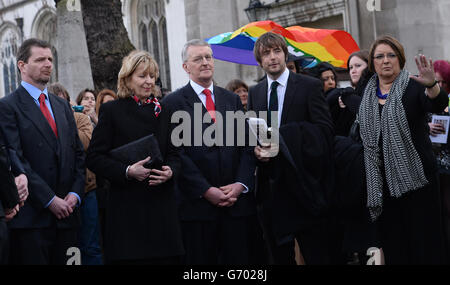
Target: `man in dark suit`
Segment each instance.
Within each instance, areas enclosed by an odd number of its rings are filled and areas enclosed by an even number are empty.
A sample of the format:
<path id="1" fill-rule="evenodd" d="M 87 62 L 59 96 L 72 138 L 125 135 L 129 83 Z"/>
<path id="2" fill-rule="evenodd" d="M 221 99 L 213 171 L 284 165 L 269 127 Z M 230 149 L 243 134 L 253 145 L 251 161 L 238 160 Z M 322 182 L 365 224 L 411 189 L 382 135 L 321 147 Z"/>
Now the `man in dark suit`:
<path id="1" fill-rule="evenodd" d="M 227 140 L 226 129 L 234 126 L 226 125 L 221 129 L 222 123 L 226 122 L 225 111 L 242 111 L 243 107 L 238 96 L 222 88 L 213 85 L 214 63 L 211 47 L 202 40 L 192 40 L 185 44 L 182 54 L 183 60 L 183 67 L 191 79 L 187 85 L 167 96 L 163 101 L 166 107 L 171 109 L 171 113 L 181 111 L 186 115 L 179 126 L 187 124 L 190 134 L 182 133 L 184 139 L 188 138 L 186 143 L 176 143 L 178 125 L 172 133 L 172 140 L 175 145 L 182 145 L 181 152 L 182 166 L 177 189 L 183 237 L 186 251 L 185 264 L 248 264 L 258 262 L 254 259 L 263 249 L 258 252 L 253 247 L 257 244 L 256 211 L 253 192 L 255 161 L 250 147 L 237 147 L 236 140 L 225 146 L 215 139 L 221 137 L 224 144 Z M 211 147 L 204 139 L 210 134 L 214 142 Z M 234 132 L 233 136 L 243 135 Z M 230 124 L 236 124 L 235 120 Z"/>
<path id="2" fill-rule="evenodd" d="M 36 39 L 28 39 L 20 47 L 17 56 L 17 63 L 22 79 L 21 86 L 11 94 L 0 100 L 0 125 L 7 144 L 17 155 L 19 167 L 28 179 L 29 196 L 18 214 L 8 224 L 10 231 L 10 263 L 15 264 L 65 264 L 69 257 L 66 254 L 68 249 L 77 245 L 77 229 L 79 222 L 78 206 L 81 202 L 85 179 L 84 152 L 78 136 L 74 118 L 68 102 L 47 92 L 46 85 L 50 78 L 53 65 L 51 46 L 46 42 Z"/>
<path id="3" fill-rule="evenodd" d="M 294 237 L 298 242 L 306 264 L 325 264 L 330 262 L 328 239 L 328 229 L 327 203 L 333 184 L 331 157 L 333 130 L 332 121 L 324 99 L 321 82 L 308 76 L 292 73 L 286 67 L 288 53 L 285 39 L 277 34 L 269 32 L 261 36 L 255 44 L 254 53 L 257 61 L 267 74 L 266 78 L 249 90 L 248 110 L 267 115 L 267 123 L 274 133 L 279 131 L 281 143 L 268 146 L 255 146 L 254 152 L 258 161 L 256 195 L 258 206 L 258 214 L 262 225 L 267 246 L 270 250 L 271 262 L 277 264 L 295 264 L 294 253 Z M 280 151 L 272 151 L 277 144 Z"/>

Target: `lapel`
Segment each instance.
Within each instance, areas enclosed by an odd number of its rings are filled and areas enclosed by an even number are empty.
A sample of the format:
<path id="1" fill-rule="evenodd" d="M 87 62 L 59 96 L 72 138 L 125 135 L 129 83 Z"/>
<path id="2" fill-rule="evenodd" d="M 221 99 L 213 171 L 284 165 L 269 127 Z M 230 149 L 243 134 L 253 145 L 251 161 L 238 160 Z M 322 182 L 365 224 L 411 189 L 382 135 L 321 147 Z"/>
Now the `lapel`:
<path id="1" fill-rule="evenodd" d="M 216 112 L 218 112 L 223 116 L 223 120 L 225 120 L 226 110 L 226 101 L 225 94 L 223 94 L 222 90 L 221 90 L 215 86 L 214 85 L 214 90 L 215 104 L 215 108 Z"/>
<path id="2" fill-rule="evenodd" d="M 268 87 L 267 76 L 262 82 L 257 85 L 257 89 L 253 98 L 255 98 L 254 110 L 259 112 L 260 111 L 267 111 L 268 109 L 267 95 L 268 93 Z"/>
<path id="3" fill-rule="evenodd" d="M 200 99 L 190 84 L 189 82 L 184 88 L 184 90 L 182 93 L 185 99 L 185 101 L 192 110 L 191 114 L 192 113 L 193 115 L 194 107 L 194 103 L 199 103 L 203 105 Z M 204 106 L 203 108 L 205 109 Z"/>
<path id="4" fill-rule="evenodd" d="M 190 108 L 190 112 L 193 117 L 194 113 L 194 104 L 197 103 L 201 104 L 202 108 L 202 121 L 203 123 L 203 117 L 207 111 L 206 107 L 205 107 L 200 99 L 197 94 L 189 83 L 184 87 L 185 89 L 182 96 L 184 96 L 187 103 Z M 218 89 L 214 87 L 215 100 L 217 100 L 216 91 Z M 206 124 L 202 123 L 203 129 L 211 124 Z M 217 105 L 216 106 L 216 111 L 217 109 Z M 216 102 L 215 104 L 217 104 L 217 101 Z"/>
<path id="5" fill-rule="evenodd" d="M 28 118 L 36 127 L 36 129 L 40 132 L 52 149 L 56 150 L 58 145 L 57 140 L 49 124 L 37 105 L 36 104 L 31 96 L 22 85 L 17 89 L 18 95 L 18 99 L 20 104 L 19 109 L 23 110 L 24 116 Z M 52 105 L 53 112 L 56 113 Z"/>
<path id="6" fill-rule="evenodd" d="M 292 105 L 292 101 L 295 96 L 296 92 L 297 84 L 298 86 L 296 75 L 290 71 L 286 88 L 285 96 L 283 104 L 282 114 L 280 126 L 286 123 L 287 117 L 288 114 L 291 108 L 289 107 Z"/>

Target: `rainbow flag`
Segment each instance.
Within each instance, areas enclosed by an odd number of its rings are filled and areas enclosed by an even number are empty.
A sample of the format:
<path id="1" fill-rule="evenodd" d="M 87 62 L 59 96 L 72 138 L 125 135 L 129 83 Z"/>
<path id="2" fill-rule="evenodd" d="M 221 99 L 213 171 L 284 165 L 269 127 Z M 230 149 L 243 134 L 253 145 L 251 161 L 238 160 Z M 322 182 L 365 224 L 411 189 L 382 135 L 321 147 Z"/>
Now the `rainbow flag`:
<path id="1" fill-rule="evenodd" d="M 296 26 L 285 28 L 272 21 L 261 21 L 250 23 L 233 32 L 224 33 L 205 40 L 212 46 L 214 57 L 217 59 L 241 64 L 252 65 L 258 65 L 253 55 L 253 47 L 258 37 L 265 33 L 271 31 L 281 35 L 286 39 L 289 53 L 296 56 L 305 56 L 314 57 L 318 63 L 324 61 L 338 67 L 346 67 L 347 60 L 350 54 L 360 49 L 350 34 L 344 31 L 337 30 L 317 29 L 307 28 Z"/>

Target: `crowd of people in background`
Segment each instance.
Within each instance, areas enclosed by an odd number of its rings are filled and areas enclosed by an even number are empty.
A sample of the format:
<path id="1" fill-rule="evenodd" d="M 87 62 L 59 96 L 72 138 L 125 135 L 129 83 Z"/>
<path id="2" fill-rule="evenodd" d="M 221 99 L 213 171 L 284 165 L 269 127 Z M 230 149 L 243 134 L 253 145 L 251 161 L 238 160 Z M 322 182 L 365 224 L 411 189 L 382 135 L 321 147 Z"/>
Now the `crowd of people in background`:
<path id="1" fill-rule="evenodd" d="M 448 123 L 433 120 L 433 115 L 449 116 L 450 62 L 443 60 L 433 61 L 421 54 L 415 59 L 419 74 L 411 75 L 405 68 L 406 61 L 404 48 L 398 40 L 390 36 L 380 36 L 368 50 L 361 50 L 350 55 L 346 64 L 350 87 L 340 88 L 340 74 L 331 63 L 321 62 L 311 68 L 306 67 L 311 61 L 289 55 L 284 37 L 270 31 L 257 39 L 253 55 L 266 75 L 250 86 L 240 79 L 231 80 L 223 89 L 214 83 L 214 60 L 211 47 L 203 40 L 190 40 L 181 51 L 184 70 L 189 77 L 187 84 L 172 93 L 162 88 L 158 64 L 148 52 L 137 50 L 124 57 L 118 77 L 117 91 L 84 89 L 75 98 L 59 83 L 48 84 L 53 66 L 53 57 L 50 44 L 38 39 L 27 39 L 19 49 L 16 61 L 22 80 L 18 90 L 0 100 L 0 264 L 66 264 L 68 248 L 80 248 L 82 265 L 121 264 L 171 265 L 260 265 L 269 264 L 294 265 L 300 260 L 306 264 L 366 264 L 371 257 L 367 255 L 368 248 L 377 248 L 381 264 L 448 264 L 450 250 L 450 143 L 432 144 L 430 138 L 448 133 Z M 268 112 L 266 120 L 270 132 L 279 134 L 279 143 L 251 145 L 209 145 L 192 135 L 187 144 L 178 145 L 173 142 L 173 132 L 186 124 L 193 130 L 195 121 L 173 120 L 179 110 L 193 117 L 197 105 L 202 109 L 202 135 L 217 123 L 219 113 L 243 111 Z M 156 140 L 159 157 L 146 156 L 134 161 L 125 161 L 113 156 L 113 151 L 145 139 Z M 214 135 L 227 139 L 236 121 L 223 120 L 224 128 L 214 128 Z"/>

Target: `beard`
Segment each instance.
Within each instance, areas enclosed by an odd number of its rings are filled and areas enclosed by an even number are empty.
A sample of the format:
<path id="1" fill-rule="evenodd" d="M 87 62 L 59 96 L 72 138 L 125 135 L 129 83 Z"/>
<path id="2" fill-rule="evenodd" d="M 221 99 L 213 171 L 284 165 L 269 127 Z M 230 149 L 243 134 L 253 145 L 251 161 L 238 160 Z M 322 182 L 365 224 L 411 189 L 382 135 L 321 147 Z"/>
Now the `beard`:
<path id="1" fill-rule="evenodd" d="M 39 76 L 41 77 L 37 78 L 36 82 L 40 84 L 45 85 L 50 81 L 50 76 Z"/>

